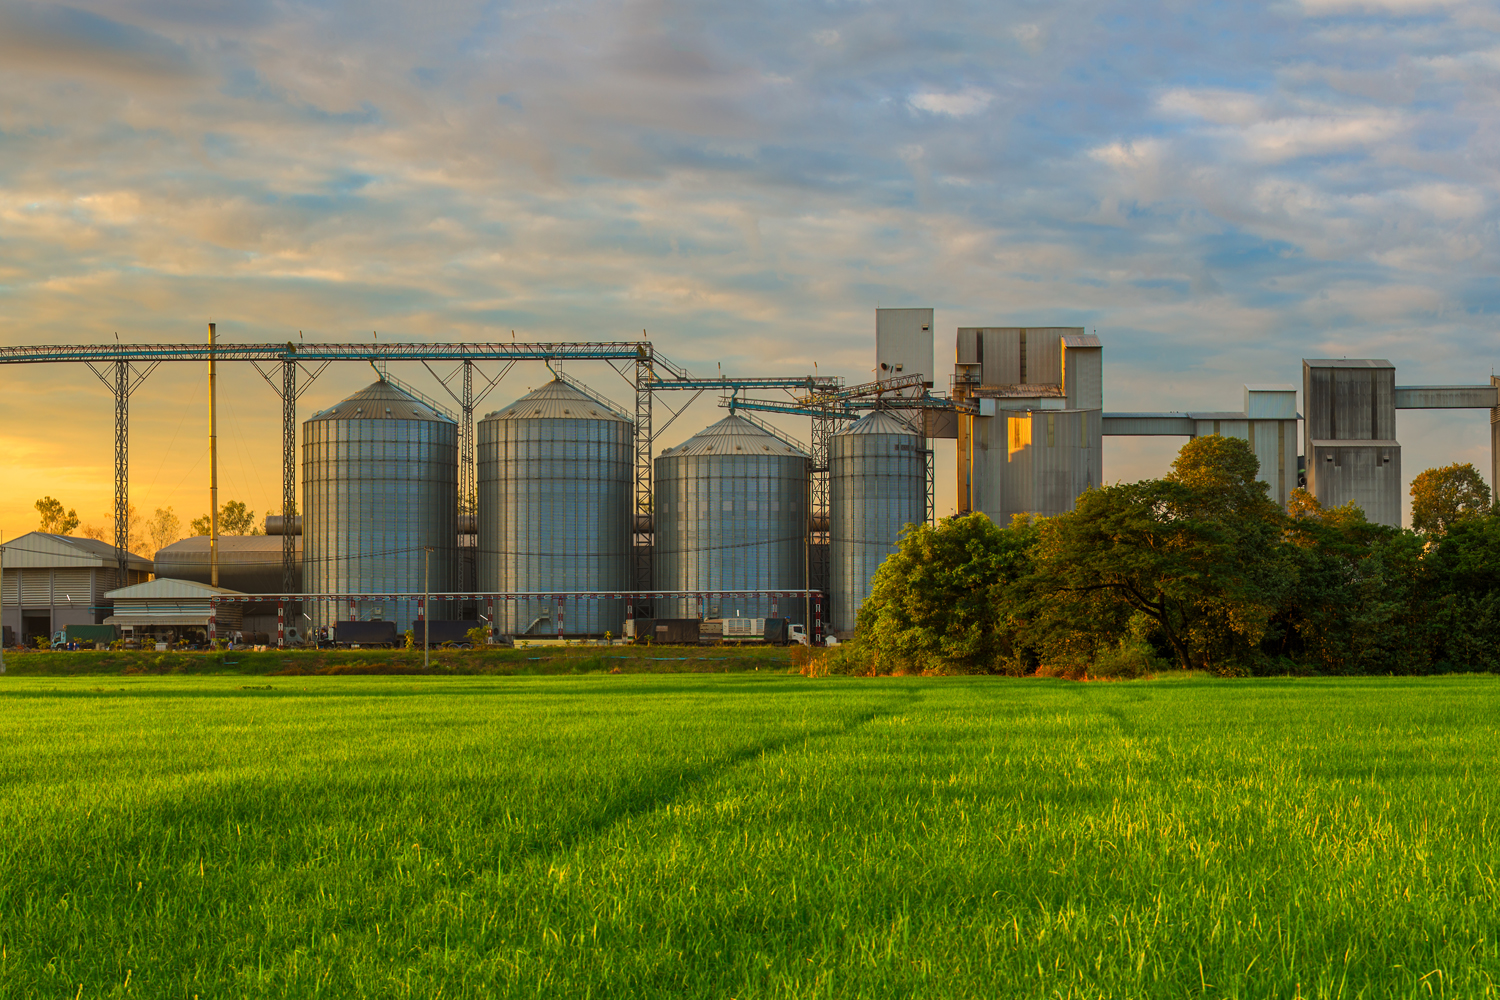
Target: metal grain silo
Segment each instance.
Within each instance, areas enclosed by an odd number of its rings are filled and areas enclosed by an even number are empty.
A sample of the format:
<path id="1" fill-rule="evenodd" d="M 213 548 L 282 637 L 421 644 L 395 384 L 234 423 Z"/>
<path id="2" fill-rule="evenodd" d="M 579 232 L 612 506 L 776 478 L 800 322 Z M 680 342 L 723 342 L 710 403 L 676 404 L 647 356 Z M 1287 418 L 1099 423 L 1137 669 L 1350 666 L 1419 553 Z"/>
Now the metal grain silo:
<path id="1" fill-rule="evenodd" d="M 457 424 L 389 383 L 380 380 L 303 423 L 303 527 L 304 585 L 306 593 L 422 593 L 424 589 L 424 549 L 430 547 L 430 587 L 433 592 L 452 591 L 455 582 L 457 494 Z M 391 620 L 405 631 L 417 616 L 417 599 L 359 601 L 352 611 L 357 617 Z M 307 611 L 319 626 L 352 617 L 349 601 L 318 602 Z M 430 618 L 449 618 L 447 608 L 437 603 Z"/>
<path id="2" fill-rule="evenodd" d="M 872 578 L 886 556 L 896 550 L 903 527 L 926 519 L 926 477 L 924 441 L 912 428 L 887 411 L 873 411 L 830 438 L 830 582 L 833 630 L 837 633 L 854 631 L 858 607 L 871 593 Z"/>
<path id="3" fill-rule="evenodd" d="M 797 448 L 740 416 L 732 415 L 708 427 L 677 447 L 666 449 L 655 460 L 655 588 L 697 591 L 799 589 L 805 588 L 808 529 L 808 456 Z M 771 600 L 727 597 L 708 601 L 704 612 L 730 617 L 770 617 Z M 697 600 L 657 602 L 657 617 L 696 617 L 700 611 Z M 778 615 L 805 623 L 804 601 L 781 598 L 776 608 Z"/>
<path id="4" fill-rule="evenodd" d="M 624 591 L 629 585 L 634 480 L 632 423 L 602 401 L 561 380 L 554 380 L 481 420 L 477 433 L 478 523 L 478 582 L 481 592 L 552 591 Z M 569 600 L 565 603 L 563 623 L 566 635 L 619 633 L 625 614 L 620 600 Z M 556 633 L 555 601 L 505 601 L 495 605 L 497 628 L 503 633 Z"/>

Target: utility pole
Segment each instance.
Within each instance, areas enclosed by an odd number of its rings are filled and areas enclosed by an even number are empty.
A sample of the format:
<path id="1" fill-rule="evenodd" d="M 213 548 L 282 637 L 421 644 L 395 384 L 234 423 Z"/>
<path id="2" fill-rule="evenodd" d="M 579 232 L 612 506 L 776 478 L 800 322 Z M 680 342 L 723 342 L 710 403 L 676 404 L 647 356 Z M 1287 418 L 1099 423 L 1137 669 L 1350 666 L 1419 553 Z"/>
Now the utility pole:
<path id="1" fill-rule="evenodd" d="M 423 636 L 424 670 L 429 669 L 430 632 L 431 611 L 430 604 L 430 554 L 432 550 L 432 546 L 426 546 L 424 550 L 424 589 L 423 612 Z"/>
<path id="2" fill-rule="evenodd" d="M 210 494 L 211 502 L 210 519 L 211 523 L 210 544 L 211 586 L 219 586 L 218 545 L 218 517 L 219 507 L 217 498 L 216 401 L 216 373 L 214 352 L 216 331 L 216 324 L 208 323 L 209 366 L 210 468 Z M 284 517 L 284 531 L 289 530 L 285 523 L 290 519 Z"/>

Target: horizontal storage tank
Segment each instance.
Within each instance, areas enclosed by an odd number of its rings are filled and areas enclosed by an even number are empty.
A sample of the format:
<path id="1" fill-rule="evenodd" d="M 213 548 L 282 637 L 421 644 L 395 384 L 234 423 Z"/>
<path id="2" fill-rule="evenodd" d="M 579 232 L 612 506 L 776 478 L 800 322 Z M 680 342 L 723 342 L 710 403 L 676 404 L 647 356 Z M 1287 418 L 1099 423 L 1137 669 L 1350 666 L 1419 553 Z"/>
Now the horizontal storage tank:
<path id="1" fill-rule="evenodd" d="M 720 591 L 727 590 L 788 590 L 805 588 L 808 535 L 808 455 L 741 416 L 732 415 L 708 427 L 677 447 L 665 449 L 655 460 L 655 587 L 660 590 Z M 771 599 L 708 598 L 701 611 L 711 617 L 773 617 Z M 657 617 L 699 617 L 698 600 L 658 601 L 653 610 Z M 774 614 L 805 623 L 805 601 L 781 598 L 775 605 Z"/>
<path id="2" fill-rule="evenodd" d="M 224 588 L 250 594 L 279 594 L 283 592 L 283 537 L 279 535 L 258 535 L 238 536 L 220 535 L 218 542 L 219 585 Z M 156 577 L 184 580 L 208 584 L 212 577 L 210 539 L 207 535 L 187 537 L 158 550 L 153 561 Z M 300 538 L 296 538 L 292 592 L 302 592 L 302 546 Z"/>
<path id="3" fill-rule="evenodd" d="M 456 422 L 392 385 L 380 380 L 303 423 L 303 575 L 305 592 L 346 594 L 399 593 L 421 594 L 424 590 L 424 550 L 430 548 L 430 591 L 451 591 L 455 585 L 458 451 Z M 347 600 L 313 602 L 313 608 L 303 608 L 317 626 L 351 618 L 393 620 L 403 632 L 417 617 L 418 597 L 408 599 L 359 601 L 352 608 Z M 453 610 L 438 602 L 430 617 L 450 618 Z"/>
<path id="4" fill-rule="evenodd" d="M 478 533 L 477 577 L 479 590 L 487 593 L 541 591 L 623 592 L 629 585 L 633 496 L 633 424 L 602 401 L 559 379 L 486 416 L 477 427 Z M 625 615 L 622 600 L 568 600 L 563 607 L 563 633 L 581 635 L 620 634 Z M 497 628 L 503 634 L 557 634 L 556 601 L 502 601 L 495 605 Z"/>
<path id="5" fill-rule="evenodd" d="M 875 410 L 829 439 L 830 484 L 830 582 L 833 630 L 840 634 L 855 630 L 857 609 L 871 593 L 872 579 L 883 560 L 897 548 L 903 527 L 926 519 L 926 469 L 924 440 L 913 429 L 889 412 Z"/>

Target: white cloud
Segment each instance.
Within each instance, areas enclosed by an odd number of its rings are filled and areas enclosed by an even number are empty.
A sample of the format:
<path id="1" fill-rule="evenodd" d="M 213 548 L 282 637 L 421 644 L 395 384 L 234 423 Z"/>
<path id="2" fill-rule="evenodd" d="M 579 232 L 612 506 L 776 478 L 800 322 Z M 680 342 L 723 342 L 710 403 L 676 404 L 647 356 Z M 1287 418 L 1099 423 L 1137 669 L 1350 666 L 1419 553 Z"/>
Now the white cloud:
<path id="1" fill-rule="evenodd" d="M 908 100 L 909 106 L 919 111 L 956 118 L 968 117 L 983 112 L 993 100 L 993 95 L 982 89 L 970 86 L 957 91 L 947 92 L 932 90 L 921 90 L 911 95 Z"/>

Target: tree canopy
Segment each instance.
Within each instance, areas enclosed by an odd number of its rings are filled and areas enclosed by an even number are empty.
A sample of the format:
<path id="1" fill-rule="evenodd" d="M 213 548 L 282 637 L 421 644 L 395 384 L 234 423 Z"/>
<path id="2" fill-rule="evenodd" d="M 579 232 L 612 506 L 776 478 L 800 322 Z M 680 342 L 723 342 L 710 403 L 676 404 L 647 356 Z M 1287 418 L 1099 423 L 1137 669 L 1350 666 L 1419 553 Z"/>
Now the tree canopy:
<path id="1" fill-rule="evenodd" d="M 1442 535 L 1460 519 L 1489 511 L 1491 507 L 1491 490 L 1470 462 L 1425 470 L 1414 478 L 1410 488 L 1412 530 L 1434 535 Z"/>
<path id="2" fill-rule="evenodd" d="M 260 535 L 261 531 L 256 521 L 254 512 L 248 509 L 243 502 L 231 500 L 221 505 L 219 514 L 218 529 L 220 535 Z M 190 522 L 190 530 L 194 535 L 203 536 L 212 533 L 211 516 L 206 514 Z"/>
<path id="3" fill-rule="evenodd" d="M 36 501 L 34 505 L 40 516 L 40 531 L 53 534 L 68 535 L 79 526 L 80 520 L 75 509 L 65 509 L 61 502 L 50 496 L 46 496 Z"/>
<path id="4" fill-rule="evenodd" d="M 1452 670 L 1500 670 L 1500 520 L 1479 483 L 1458 465 L 1418 477 L 1439 499 L 1437 529 L 1403 530 L 1370 522 L 1355 503 L 1327 509 L 1303 489 L 1294 492 L 1286 512 L 1270 500 L 1253 452 L 1242 439 L 1210 436 L 1188 442 L 1164 478 L 1090 489 L 1065 514 L 998 527 L 981 514 L 945 519 L 937 526 L 913 525 L 876 575 L 874 592 L 859 613 L 857 636 L 841 658 L 854 669 L 1098 673 L 1169 665 L 1220 672 L 1418 673 Z"/>

